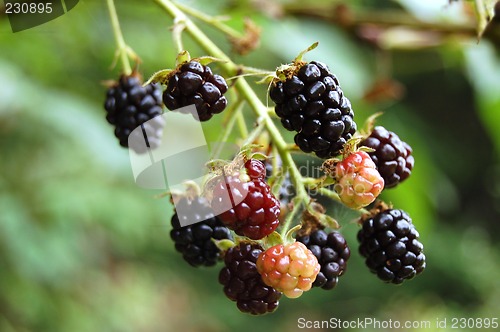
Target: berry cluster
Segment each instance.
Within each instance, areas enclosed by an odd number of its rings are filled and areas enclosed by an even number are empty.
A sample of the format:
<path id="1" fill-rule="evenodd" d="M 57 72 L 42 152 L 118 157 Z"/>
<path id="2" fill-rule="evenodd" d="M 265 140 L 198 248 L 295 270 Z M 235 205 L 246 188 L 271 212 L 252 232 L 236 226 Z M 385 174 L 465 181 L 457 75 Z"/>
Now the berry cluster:
<path id="1" fill-rule="evenodd" d="M 134 144 L 130 147 L 138 153 L 144 153 L 148 147 L 155 148 L 159 146 L 163 132 L 164 120 L 160 115 L 162 114 L 161 87 L 156 84 L 149 84 L 143 87 L 140 79 L 135 73 L 129 76 L 123 74 L 118 81 L 108 89 L 105 102 L 104 107 L 107 112 L 106 118 L 109 123 L 115 126 L 115 135 L 118 139 L 121 146 L 125 147 L 129 147 L 129 141 Z M 139 136 L 132 140 L 129 140 L 129 135 L 132 134 Z M 134 130 L 141 125 L 143 130 L 134 131 Z"/>
<path id="2" fill-rule="evenodd" d="M 348 140 L 352 137 L 356 130 L 356 124 L 353 119 L 354 115 L 350 102 L 344 95 L 336 76 L 332 74 L 326 65 L 320 62 L 314 61 L 303 65 L 294 73 L 283 81 L 279 80 L 274 83 L 270 90 L 270 98 L 276 103 L 275 112 L 279 116 L 284 127 L 288 130 L 297 132 L 294 139 L 299 148 L 306 153 L 313 152 L 320 158 L 328 158 L 337 155 Z"/>
<path id="3" fill-rule="evenodd" d="M 377 125 L 369 135 L 352 139 L 357 129 L 350 101 L 345 97 L 337 79 L 325 64 L 315 61 L 306 63 L 297 58 L 291 65 L 280 67 L 270 89 L 270 97 L 276 103 L 275 111 L 285 129 L 296 132 L 294 142 L 302 151 L 326 159 L 321 168 L 327 175 L 319 179 L 301 178 L 299 170 L 289 168 L 294 161 L 281 144 L 273 163 L 256 160 L 247 145 L 232 163 L 220 162 L 223 166 L 214 171 L 204 189 L 208 198 L 193 193 L 175 198 L 176 210 L 171 219 L 171 237 L 177 250 L 191 266 L 212 266 L 223 259 L 224 265 L 219 274 L 219 281 L 226 296 L 235 303 L 240 311 L 254 315 L 260 315 L 276 311 L 282 294 L 293 299 L 314 287 L 329 290 L 335 288 L 346 269 L 352 252 L 342 234 L 331 228 L 339 228 L 333 218 L 327 216 L 323 207 L 291 184 L 326 187 L 333 184 L 328 196 L 335 198 L 348 208 L 359 210 L 373 203 L 384 188 L 394 187 L 410 176 L 414 163 L 411 147 L 385 128 Z M 137 75 L 124 76 L 108 91 L 105 106 L 108 121 L 116 127 L 115 133 L 122 146 L 128 147 L 131 133 L 147 134 L 147 147 L 159 146 L 163 124 L 161 101 L 172 111 L 188 112 L 183 106 L 195 105 L 197 113 L 192 115 L 199 121 L 206 121 L 224 110 L 227 104 L 224 94 L 228 89 L 225 79 L 197 60 L 182 62 L 174 71 L 166 71 L 163 82 L 167 85 L 162 97 L 160 85 L 150 84 L 143 87 Z M 421 273 L 425 268 L 425 257 L 418 233 L 406 212 L 377 203 L 371 211 L 364 210 L 360 220 L 361 228 L 358 233 L 359 251 L 369 269 L 385 282 L 399 284 Z M 290 228 L 298 204 L 303 207 L 302 228 L 294 240 L 294 233 L 298 227 Z M 281 186 L 276 199 L 267 181 L 273 173 L 281 176 Z M 280 220 L 284 220 L 280 236 L 274 231 L 280 226 Z M 145 152 L 145 148 L 130 146 L 138 152 Z M 272 150 L 270 144 L 266 144 L 268 155 Z M 242 160 L 244 164 L 239 168 L 236 162 Z M 140 125 L 142 130 L 134 131 Z"/>
<path id="4" fill-rule="evenodd" d="M 215 114 L 221 113 L 225 108 L 227 104 L 227 99 L 222 95 L 227 91 L 228 87 L 225 80 L 222 76 L 212 73 L 211 69 L 207 66 L 203 65 L 199 62 L 192 60 L 181 65 L 177 72 L 176 70 L 168 81 L 167 87 L 163 94 L 163 102 L 168 109 L 174 111 L 185 106 L 194 105 L 196 106 L 198 121 L 208 121 Z"/>

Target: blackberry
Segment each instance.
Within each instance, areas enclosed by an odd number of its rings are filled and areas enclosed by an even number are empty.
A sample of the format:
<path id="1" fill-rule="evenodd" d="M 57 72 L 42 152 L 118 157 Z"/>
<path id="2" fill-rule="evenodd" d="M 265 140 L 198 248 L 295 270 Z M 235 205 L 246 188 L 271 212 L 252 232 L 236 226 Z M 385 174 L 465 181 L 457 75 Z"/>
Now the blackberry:
<path id="1" fill-rule="evenodd" d="M 407 213 L 401 210 L 393 209 L 388 209 L 377 214 L 365 220 L 357 236 L 360 243 L 359 251 L 362 256 L 366 258 L 365 262 L 369 269 L 379 277 L 382 281 L 398 284 L 419 274 L 424 270 L 426 265 L 423 250 L 423 246 L 419 240 L 419 234 L 412 223 L 411 219 Z"/>
<path id="2" fill-rule="evenodd" d="M 185 198 L 180 199 L 176 206 L 183 205 L 182 210 L 192 213 L 189 215 L 182 216 L 184 223 L 192 223 L 188 226 L 180 227 L 179 215 L 176 212 L 171 219 L 172 228 L 170 235 L 175 244 L 176 250 L 182 254 L 184 259 L 191 265 L 196 267 L 202 265 L 207 266 L 211 266 L 215 264 L 220 256 L 220 251 L 212 240 L 232 239 L 230 232 L 213 213 L 205 198 L 197 197 L 192 200 Z"/>
<path id="3" fill-rule="evenodd" d="M 414 159 L 411 147 L 406 143 L 400 140 L 397 134 L 388 130 L 381 126 L 376 126 L 370 136 L 360 144 L 374 149 L 375 151 L 368 153 L 374 162 L 378 170 L 385 182 L 385 188 L 395 187 L 410 176 L 414 165 Z"/>
<path id="4" fill-rule="evenodd" d="M 162 112 L 161 89 L 160 85 L 156 84 L 149 84 L 143 87 L 140 79 L 135 73 L 129 76 L 123 74 L 117 83 L 108 89 L 105 102 L 104 107 L 107 112 L 106 118 L 109 123 L 115 126 L 115 135 L 119 140 L 120 145 L 124 147 L 129 147 L 129 136 L 138 126 L 142 126 L 142 131 L 134 131 L 134 135 L 140 135 L 137 139 L 137 143 L 144 142 L 146 134 L 146 145 L 142 144 L 134 144 L 130 147 L 138 153 L 145 153 L 147 147 L 155 148 L 160 145 L 164 123 L 164 119 L 160 116 Z"/>
<path id="5" fill-rule="evenodd" d="M 328 290 L 332 289 L 337 285 L 339 276 L 342 276 L 346 269 L 346 264 L 350 256 L 350 250 L 344 237 L 339 232 L 332 232 L 328 233 L 323 230 L 315 230 L 309 235 L 304 235 L 298 236 L 296 240 L 305 244 L 308 248 L 315 256 L 321 266 L 321 269 L 316 278 L 313 284 L 313 287 L 320 287 L 323 289 Z"/>
<path id="6" fill-rule="evenodd" d="M 279 226 L 280 204 L 271 191 L 270 187 L 265 181 L 265 167 L 262 162 L 253 159 L 246 162 L 245 167 L 250 179 L 249 181 L 243 181 L 240 172 L 225 176 L 221 176 L 217 181 L 213 192 L 212 207 L 217 211 L 226 211 L 219 215 L 224 225 L 233 230 L 239 235 L 245 236 L 251 239 L 256 240 L 261 239 L 274 231 Z M 238 203 L 234 204 L 236 198 L 238 199 Z M 242 197 L 242 193 L 247 195 Z M 233 207 L 228 210 L 227 207 Z"/>
<path id="7" fill-rule="evenodd" d="M 227 99 L 222 95 L 227 91 L 228 87 L 225 80 L 222 76 L 212 73 L 210 68 L 196 61 L 191 61 L 185 63 L 169 78 L 166 89 L 163 94 L 163 102 L 169 110 L 174 111 L 185 106 L 192 105 L 196 106 L 199 121 L 208 121 L 215 114 L 221 113 L 225 108 L 227 104 Z"/>
<path id="8" fill-rule="evenodd" d="M 256 267 L 256 262 L 259 256 L 264 251 L 260 245 L 242 242 L 238 246 L 231 248 L 226 252 L 224 260 L 225 266 L 220 272 L 219 277 L 219 281 L 224 287 L 224 294 L 231 300 L 236 302 L 237 306 L 240 311 L 254 315 L 261 315 L 266 313 L 275 311 L 279 304 L 281 293 L 264 283 Z"/>
<path id="9" fill-rule="evenodd" d="M 297 131 L 294 140 L 301 150 L 307 153 L 314 152 L 319 158 L 329 158 L 337 155 L 344 145 L 355 133 L 357 126 L 353 119 L 354 115 L 350 102 L 344 95 L 336 76 L 332 74 L 326 65 L 320 62 L 313 61 L 304 65 L 292 76 L 283 81 L 274 82 L 270 90 L 270 98 L 276 103 L 275 112 L 281 119 L 282 124 L 288 131 Z"/>

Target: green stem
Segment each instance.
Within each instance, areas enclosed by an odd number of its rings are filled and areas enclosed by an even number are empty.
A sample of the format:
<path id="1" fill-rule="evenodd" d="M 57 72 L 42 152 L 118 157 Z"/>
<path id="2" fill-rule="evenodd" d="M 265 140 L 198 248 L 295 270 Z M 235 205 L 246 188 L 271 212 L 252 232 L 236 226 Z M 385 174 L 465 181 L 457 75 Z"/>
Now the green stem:
<path id="1" fill-rule="evenodd" d="M 241 110 L 237 114 L 237 120 L 238 128 L 242 137 L 246 138 L 249 134 L 244 116 Z"/>
<path id="2" fill-rule="evenodd" d="M 246 74 L 250 74 L 258 76 L 271 76 L 275 74 L 273 71 L 271 71 L 259 68 L 244 66 L 240 66 L 239 68 L 242 72 Z"/>
<path id="3" fill-rule="evenodd" d="M 257 95 L 244 78 L 239 78 L 234 85 L 238 92 L 247 102 L 258 118 L 262 119 L 262 123 L 266 126 L 267 130 L 283 161 L 283 165 L 288 169 L 291 179 L 296 187 L 297 196 L 307 204 L 311 201 L 302 183 L 302 177 L 292 158 L 291 154 L 289 153 L 287 144 L 276 126 L 268 114 L 268 108 L 262 103 Z M 209 54 L 224 61 L 219 64 L 225 70 L 228 75 L 235 75 L 238 70 L 238 66 L 195 24 L 175 5 L 169 0 L 153 0 L 173 18 L 183 20 L 185 24 L 185 30 L 193 39 L 193 40 Z"/>
<path id="4" fill-rule="evenodd" d="M 239 99 L 240 100 L 236 100 L 231 116 L 228 121 L 226 126 L 225 127 L 220 139 L 218 140 L 220 144 L 219 145 L 217 149 L 212 156 L 211 159 L 218 159 L 222 150 L 223 146 L 223 143 L 226 142 L 230 135 L 233 130 L 234 126 L 238 119 L 242 109 L 244 105 L 243 100 Z"/>
<path id="5" fill-rule="evenodd" d="M 254 128 L 246 138 L 242 145 L 243 146 L 250 144 L 253 144 L 254 142 L 262 132 L 263 131 L 265 127 L 264 123 L 261 122 Z"/>
<path id="6" fill-rule="evenodd" d="M 293 221 L 299 212 L 300 212 L 303 203 L 305 202 L 302 200 L 297 200 L 298 203 L 293 205 L 292 211 L 288 214 L 282 226 L 282 228 L 280 232 L 280 236 L 281 235 L 283 239 L 290 228 L 290 227 Z"/>
<path id="7" fill-rule="evenodd" d="M 125 75 L 130 75 L 132 72 L 131 66 L 129 62 L 128 55 L 128 48 L 124 40 L 122 32 L 120 27 L 115 5 L 113 0 L 107 0 L 108 7 L 112 26 L 117 46 L 117 50 L 119 54 L 120 60 L 122 64 L 122 68 Z"/>
<path id="8" fill-rule="evenodd" d="M 190 7 L 184 5 L 180 3 L 176 2 L 175 6 L 185 13 L 202 21 L 214 27 L 225 34 L 233 38 L 242 38 L 241 33 L 236 30 L 223 23 L 219 18 L 210 16 L 204 13 Z"/>
<path id="9" fill-rule="evenodd" d="M 180 21 L 175 22 L 173 27 L 172 30 L 172 36 L 175 46 L 176 44 L 177 52 L 180 53 L 184 51 L 184 49 L 182 39 L 182 31 L 183 31 L 185 27 L 182 21 L 178 20 Z"/>

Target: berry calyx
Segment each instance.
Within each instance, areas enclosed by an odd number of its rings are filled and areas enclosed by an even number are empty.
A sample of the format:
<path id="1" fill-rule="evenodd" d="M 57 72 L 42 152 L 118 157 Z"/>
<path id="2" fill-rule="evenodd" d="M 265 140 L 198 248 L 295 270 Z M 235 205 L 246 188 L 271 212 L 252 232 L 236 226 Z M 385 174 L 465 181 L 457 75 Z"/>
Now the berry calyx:
<path id="1" fill-rule="evenodd" d="M 226 107 L 227 103 L 227 99 L 223 96 L 226 92 L 228 88 L 227 84 L 224 78 L 217 74 L 213 74 L 210 68 L 194 60 L 182 64 L 177 70 L 173 72 L 168 80 L 166 89 L 163 94 L 163 101 L 165 105 L 169 110 L 174 111 L 185 106 L 192 105 L 196 106 L 198 121 L 208 121 L 215 114 L 221 113 Z"/>
<path id="2" fill-rule="evenodd" d="M 374 201 L 384 188 L 384 180 L 377 171 L 374 163 L 366 152 L 358 151 L 350 155 L 343 160 L 337 163 L 335 170 L 335 177 L 337 181 L 334 187 L 342 202 L 347 206 L 354 209 L 358 209 L 368 205 Z"/>
<path id="3" fill-rule="evenodd" d="M 261 275 L 264 283 L 282 292 L 286 296 L 290 298 L 296 298 L 302 295 L 303 291 L 308 291 L 312 286 L 320 269 L 320 266 L 317 259 L 311 251 L 301 242 L 295 242 L 289 245 L 278 244 L 261 253 L 257 261 L 257 269 Z"/>
<path id="4" fill-rule="evenodd" d="M 357 126 L 353 119 L 354 115 L 350 102 L 344 95 L 337 78 L 324 63 L 313 61 L 309 63 L 296 63 L 297 68 L 286 76 L 285 80 L 274 80 L 269 95 L 276 104 L 275 109 L 276 114 L 281 118 L 281 122 L 285 129 L 298 132 L 293 139 L 299 148 L 306 153 L 313 152 L 320 158 L 329 158 L 338 154 L 345 144 L 355 133 Z M 284 76 L 278 70 L 277 77 Z"/>
<path id="5" fill-rule="evenodd" d="M 256 262 L 259 256 L 264 251 L 260 245 L 252 243 L 243 242 L 238 245 L 227 250 L 224 259 L 225 267 L 219 272 L 219 283 L 224 285 L 224 294 L 231 300 L 236 302 L 237 306 L 240 311 L 254 315 L 260 315 L 275 311 L 279 304 L 281 293 L 264 283 L 256 267 Z"/>
<path id="6" fill-rule="evenodd" d="M 332 289 L 337 285 L 339 277 L 342 276 L 346 269 L 346 264 L 350 256 L 350 250 L 344 237 L 338 232 L 333 231 L 328 233 L 324 230 L 318 229 L 307 235 L 302 235 L 297 237 L 297 241 L 303 243 L 314 255 L 317 258 L 321 268 L 312 286 L 313 287 L 320 287 L 323 289 L 328 290 Z"/>
<path id="7" fill-rule="evenodd" d="M 232 175 L 220 176 L 215 185 L 213 190 L 212 207 L 217 211 L 226 210 L 218 216 L 226 226 L 234 231 L 239 235 L 245 236 L 251 239 L 256 240 L 261 239 L 274 231 L 279 226 L 280 204 L 271 191 L 270 187 L 265 181 L 265 167 L 262 162 L 254 159 L 245 162 L 245 170 L 249 179 L 247 182 L 240 172 L 236 172 Z"/>
<path id="8" fill-rule="evenodd" d="M 183 196 L 176 204 L 185 215 L 180 215 L 176 212 L 171 219 L 172 228 L 170 235 L 175 244 L 175 248 L 183 257 L 186 262 L 195 267 L 203 265 L 208 266 L 215 265 L 221 253 L 213 241 L 214 240 L 232 239 L 230 232 L 214 214 L 206 199 L 202 197 L 196 197 L 192 199 Z M 182 227 L 179 219 L 183 219 L 181 224 L 190 224 L 190 225 Z"/>
<path id="9" fill-rule="evenodd" d="M 419 240 L 419 234 L 414 226 L 410 217 L 405 211 L 396 209 L 388 209 L 364 220 L 362 227 L 357 236 L 360 243 L 359 251 L 362 256 L 366 258 L 365 262 L 369 269 L 385 282 L 399 284 L 406 280 L 411 279 L 422 272 L 426 266 L 422 243 Z"/>
<path id="10" fill-rule="evenodd" d="M 400 139 L 398 135 L 381 126 L 376 126 L 370 135 L 363 141 L 360 144 L 371 148 L 375 150 L 369 154 L 385 182 L 385 188 L 391 188 L 396 186 L 409 177 L 414 166 L 414 159 L 411 147 Z"/>

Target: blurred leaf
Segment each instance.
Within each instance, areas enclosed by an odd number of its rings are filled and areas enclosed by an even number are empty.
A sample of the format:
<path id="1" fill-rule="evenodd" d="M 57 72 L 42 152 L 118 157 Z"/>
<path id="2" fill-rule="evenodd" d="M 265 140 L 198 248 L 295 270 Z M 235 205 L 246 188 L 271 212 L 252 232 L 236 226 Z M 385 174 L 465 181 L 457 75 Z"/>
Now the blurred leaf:
<path id="1" fill-rule="evenodd" d="M 465 50 L 467 62 L 467 68 L 470 80 L 474 87 L 478 96 L 478 104 L 482 121 L 496 147 L 497 153 L 497 158 L 500 154 L 500 131 L 497 129 L 500 122 L 500 96 L 498 87 L 500 87 L 500 60 L 495 55 L 493 48 L 488 43 L 481 43 L 481 44 Z"/>

